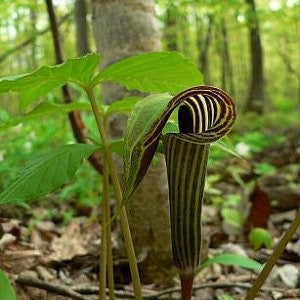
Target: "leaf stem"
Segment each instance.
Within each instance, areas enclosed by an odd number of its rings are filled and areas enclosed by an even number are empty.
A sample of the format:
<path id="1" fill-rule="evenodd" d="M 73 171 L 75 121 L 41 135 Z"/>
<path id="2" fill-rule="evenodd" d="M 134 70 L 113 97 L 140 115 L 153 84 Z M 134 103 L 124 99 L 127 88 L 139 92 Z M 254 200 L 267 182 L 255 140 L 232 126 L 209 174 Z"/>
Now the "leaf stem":
<path id="1" fill-rule="evenodd" d="M 99 300 L 105 300 L 106 298 L 106 277 L 107 271 L 106 273 L 107 261 L 107 249 L 108 239 L 106 225 L 109 218 L 109 215 L 107 215 L 106 205 L 109 200 L 108 187 L 108 172 L 106 164 L 104 162 L 103 177 L 103 191 L 102 214 L 102 219 L 101 226 L 102 224 L 101 233 L 101 245 L 100 250 L 99 273 Z"/>
<path id="2" fill-rule="evenodd" d="M 105 129 L 105 124 L 104 120 L 99 111 L 95 97 L 92 88 L 87 88 L 86 91 L 95 117 L 99 132 L 101 136 L 103 144 L 104 157 L 106 161 L 108 166 L 111 179 L 114 187 L 116 200 L 118 205 L 120 208 L 120 220 L 123 233 L 124 237 L 125 246 L 127 251 L 133 284 L 136 300 L 140 300 L 143 299 L 141 290 L 141 286 L 135 254 L 131 235 L 125 207 L 122 204 L 122 191 L 118 177 L 117 171 L 115 165 L 113 161 L 112 154 L 109 148 L 109 144 L 108 137 L 107 133 Z"/>
<path id="3" fill-rule="evenodd" d="M 106 227 L 107 229 L 107 267 L 108 279 L 109 295 L 109 299 L 111 300 L 115 300 L 115 295 L 114 291 L 115 289 L 114 280 L 113 261 L 112 251 L 111 234 L 111 223 L 109 222 Z M 108 204 L 108 206 L 107 214 L 109 217 L 110 213 L 110 209 Z"/>
<path id="4" fill-rule="evenodd" d="M 105 193 L 105 197 L 103 200 L 104 202 L 103 211 L 105 211 L 106 219 L 105 224 L 104 222 L 106 231 L 106 249 L 107 269 L 109 293 L 109 299 L 111 300 L 115 300 L 115 295 L 114 288 L 115 290 L 114 280 L 113 261 L 112 248 L 111 227 L 111 222 L 107 222 L 110 218 L 110 213 L 109 192 L 109 172 L 108 167 L 106 162 L 105 161 L 103 165 L 104 169 L 103 168 L 105 176 L 103 178 L 103 184 L 106 188 L 107 193 Z M 104 121 L 105 127 L 106 133 L 107 131 L 107 122 L 106 118 Z"/>
<path id="5" fill-rule="evenodd" d="M 248 292 L 246 296 L 245 300 L 254 300 L 259 290 L 264 283 L 272 269 L 281 255 L 285 248 L 287 244 L 291 239 L 293 235 L 296 231 L 300 224 L 300 211 L 299 209 L 293 221 L 278 244 L 273 253 L 258 276 L 251 288 Z"/>

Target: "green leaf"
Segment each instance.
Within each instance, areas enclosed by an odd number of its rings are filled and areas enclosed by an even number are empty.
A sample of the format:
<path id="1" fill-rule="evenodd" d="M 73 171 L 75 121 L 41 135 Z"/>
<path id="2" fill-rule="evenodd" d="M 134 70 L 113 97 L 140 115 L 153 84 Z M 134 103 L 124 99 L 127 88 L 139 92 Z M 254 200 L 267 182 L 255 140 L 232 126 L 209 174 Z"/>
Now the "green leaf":
<path id="1" fill-rule="evenodd" d="M 250 233 L 248 237 L 250 242 L 254 249 L 254 250 L 258 250 L 264 246 L 268 248 L 271 248 L 272 246 L 272 236 L 269 231 L 265 230 L 267 229 L 256 227 L 258 228 L 254 228 Z"/>
<path id="2" fill-rule="evenodd" d="M 232 265 L 240 267 L 257 271 L 259 271 L 262 269 L 262 265 L 256 261 L 247 257 L 247 256 L 240 255 L 234 254 L 222 254 L 213 257 L 204 261 L 199 269 L 199 272 L 203 270 L 205 268 L 215 263 L 217 263 L 223 265 Z"/>
<path id="3" fill-rule="evenodd" d="M 28 163 L 25 167 L 19 174 L 15 181 L 8 186 L 0 195 L 0 204 L 24 202 L 30 200 L 35 199 L 53 191 L 73 177 L 76 171 L 83 161 L 86 158 L 96 150 L 97 146 L 82 144 L 74 144 L 60 147 L 40 155 Z"/>
<path id="4" fill-rule="evenodd" d="M 254 172 L 258 175 L 267 175 L 274 174 L 276 170 L 276 167 L 270 164 L 266 163 L 260 163 L 254 168 Z"/>
<path id="5" fill-rule="evenodd" d="M 89 86 L 92 80 L 94 72 L 99 63 L 99 56 L 95 54 L 90 54 L 85 56 L 68 60 L 62 64 L 53 66 L 44 66 L 30 73 L 5 77 L 0 79 L 0 93 L 5 93 L 11 91 L 19 93 L 21 105 L 24 107 L 33 101 L 46 94 L 55 88 L 62 86 L 68 82 L 76 84 L 83 87 Z"/>
<path id="6" fill-rule="evenodd" d="M 235 299 L 231 296 L 227 294 L 223 294 L 220 299 L 221 300 L 233 300 Z"/>
<path id="7" fill-rule="evenodd" d="M 241 195 L 239 194 L 228 194 L 227 196 L 226 194 L 225 200 L 226 200 L 224 204 L 225 205 L 227 206 L 225 207 L 236 207 L 241 203 L 242 199 Z"/>
<path id="8" fill-rule="evenodd" d="M 0 270 L 0 300 L 16 300 L 15 292 L 14 291 L 12 286 L 9 280 L 3 271 Z"/>
<path id="9" fill-rule="evenodd" d="M 138 90 L 148 92 L 168 93 L 175 94 L 192 86 L 196 86 L 202 84 L 202 75 L 195 66 L 187 59 L 177 53 L 165 52 L 154 52 L 147 54 L 143 54 L 127 58 L 109 66 L 96 76 L 93 83 L 96 84 L 106 81 L 113 81 L 125 86 L 130 90 Z"/>
<path id="10" fill-rule="evenodd" d="M 72 111 L 81 111 L 85 110 L 86 111 L 91 110 L 90 104 L 89 103 L 85 103 L 77 102 L 59 105 L 46 102 L 43 102 L 35 108 L 30 112 L 24 115 L 13 118 L 4 123 L 0 125 L 0 131 L 5 130 L 9 128 L 17 125 L 21 123 L 36 119 L 50 115 L 61 114 L 65 114 Z"/>
<path id="11" fill-rule="evenodd" d="M 110 114 L 116 113 L 129 114 L 137 103 L 142 99 L 139 97 L 131 96 L 133 97 L 127 97 L 121 100 L 113 102 L 112 104 L 108 106 L 106 113 L 108 115 L 112 115 Z"/>
<path id="12" fill-rule="evenodd" d="M 128 121 L 126 133 L 124 141 L 124 163 L 126 183 L 126 193 L 128 197 L 131 194 L 142 178 L 146 171 L 145 169 L 141 170 L 141 161 L 143 158 L 143 154 L 145 150 L 144 143 L 153 128 L 153 126 L 160 118 L 172 97 L 170 94 L 162 94 L 152 95 L 144 99 L 137 104 Z M 157 138 L 152 144 L 154 148 L 153 155 L 154 153 L 159 139 Z M 150 157 L 150 161 L 146 162 L 150 164 L 152 158 Z"/>
<path id="13" fill-rule="evenodd" d="M 229 224 L 235 227 L 241 228 L 242 225 L 244 220 L 240 212 L 237 210 L 233 208 L 228 208 L 226 207 L 222 209 L 221 213 L 223 217 L 226 221 Z"/>

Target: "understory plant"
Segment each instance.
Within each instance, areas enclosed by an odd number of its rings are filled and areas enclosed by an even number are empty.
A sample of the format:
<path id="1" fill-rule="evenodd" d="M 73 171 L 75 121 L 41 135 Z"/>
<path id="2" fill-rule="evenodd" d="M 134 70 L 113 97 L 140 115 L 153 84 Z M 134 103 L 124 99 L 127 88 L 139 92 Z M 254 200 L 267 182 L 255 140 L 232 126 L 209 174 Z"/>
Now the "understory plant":
<path id="1" fill-rule="evenodd" d="M 229 132 L 233 125 L 236 117 L 235 106 L 230 96 L 220 89 L 209 86 L 196 86 L 183 91 L 174 97 L 158 96 L 150 96 L 147 100 L 136 105 L 129 119 L 124 144 L 125 186 L 125 199 L 129 199 L 131 195 L 143 177 L 155 153 L 164 127 L 173 111 L 178 107 L 178 118 L 179 132 L 165 132 L 162 137 L 166 161 L 169 189 L 169 197 L 173 261 L 179 271 L 182 289 L 182 299 L 187 300 L 191 299 L 193 279 L 199 268 L 202 241 L 201 224 L 202 202 L 210 144 L 217 141 Z"/>
<path id="2" fill-rule="evenodd" d="M 177 53 L 160 52 L 138 55 L 118 62 L 95 74 L 99 61 L 99 56 L 95 54 L 69 60 L 62 64 L 54 66 L 44 66 L 30 73 L 0 78 L 0 93 L 17 92 L 19 96 L 20 106 L 29 112 L 0 124 L 0 130 L 6 130 L 29 119 L 40 119 L 48 115 L 65 114 L 72 111 L 81 110 L 92 111 L 99 134 L 99 141 L 93 144 L 78 144 L 64 145 L 54 148 L 35 157 L 19 172 L 19 176 L 0 194 L 0 204 L 11 204 L 22 203 L 39 198 L 55 190 L 71 179 L 84 160 L 98 150 L 103 158 L 103 191 L 99 286 L 99 299 L 106 299 L 106 278 L 108 278 L 109 298 L 115 300 L 114 289 L 110 223 L 116 218 L 110 219 L 108 188 L 111 183 L 118 208 L 115 217 L 119 217 L 129 262 L 135 297 L 138 300 L 143 298 L 136 259 L 125 207 L 147 170 L 159 145 L 165 154 L 168 174 L 172 246 L 174 263 L 179 270 L 182 284 L 182 295 L 185 300 L 191 299 L 192 284 L 194 276 L 199 270 L 201 246 L 201 219 L 202 201 L 209 150 L 211 143 L 215 143 L 231 129 L 235 120 L 235 106 L 230 96 L 218 88 L 202 85 L 202 76 L 194 65 Z M 124 99 L 108 106 L 95 97 L 97 88 L 101 83 L 110 81 L 123 85 L 129 90 L 137 90 L 154 94 L 142 99 L 135 97 Z M 46 101 L 45 95 L 54 89 L 62 86 L 68 83 L 78 86 L 85 92 L 87 101 L 64 104 L 54 104 Z M 112 113 L 130 113 L 124 141 L 110 141 L 108 134 L 108 119 Z M 125 181 L 123 189 L 112 156 L 113 151 L 123 153 L 124 161 Z M 167 122 L 174 110 L 178 110 L 178 125 Z"/>
<path id="3" fill-rule="evenodd" d="M 112 156 L 113 143 L 108 139 L 107 120 L 110 114 L 117 112 L 129 112 L 136 102 L 136 98 L 124 99 L 116 104 L 109 107 L 96 100 L 95 91 L 98 85 L 107 81 L 112 81 L 124 85 L 129 90 L 139 90 L 143 92 L 151 92 L 162 93 L 164 99 L 171 96 L 166 93 L 175 94 L 191 86 L 200 84 L 202 80 L 201 75 L 194 65 L 178 54 L 161 52 L 135 56 L 116 63 L 108 67 L 95 75 L 95 71 L 99 64 L 99 56 L 95 54 L 69 60 L 62 64 L 54 66 L 44 66 L 30 73 L 5 77 L 0 79 L 0 93 L 18 92 L 20 107 L 25 110 L 32 109 L 21 117 L 8 119 L 4 124 L 0 124 L 0 129 L 4 130 L 30 119 L 39 119 L 48 115 L 63 114 L 78 110 L 91 110 L 95 118 L 101 142 L 97 144 L 80 144 L 64 145 L 42 154 L 32 159 L 19 174 L 15 181 L 10 184 L 0 195 L 0 204 L 16 204 L 39 198 L 53 191 L 72 178 L 84 159 L 89 157 L 94 151 L 101 151 L 104 163 L 103 170 L 103 210 L 102 239 L 100 269 L 100 284 L 99 299 L 105 299 L 106 269 L 109 275 L 110 298 L 114 298 L 113 292 L 111 243 L 110 239 L 110 216 L 107 193 L 109 177 L 114 189 L 115 198 L 118 206 L 118 215 L 120 220 L 129 261 L 135 295 L 135 299 L 142 299 L 142 294 L 137 264 L 124 203 L 127 196 L 123 193 Z M 45 95 L 54 89 L 62 86 L 69 83 L 79 87 L 85 91 L 89 103 L 83 103 L 53 104 L 45 101 Z"/>

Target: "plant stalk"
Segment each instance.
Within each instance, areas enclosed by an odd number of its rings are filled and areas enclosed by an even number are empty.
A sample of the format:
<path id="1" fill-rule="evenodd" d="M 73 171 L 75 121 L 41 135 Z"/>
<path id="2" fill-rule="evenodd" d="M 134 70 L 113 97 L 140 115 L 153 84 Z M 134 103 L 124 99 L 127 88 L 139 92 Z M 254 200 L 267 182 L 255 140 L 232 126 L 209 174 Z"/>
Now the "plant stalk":
<path id="1" fill-rule="evenodd" d="M 182 300 L 191 300 L 192 298 L 192 289 L 194 277 L 194 274 L 186 274 L 182 273 L 181 275 L 180 273 L 181 286 Z"/>
<path id="2" fill-rule="evenodd" d="M 106 277 L 107 271 L 106 273 L 107 261 L 107 249 L 108 239 L 106 225 L 109 218 L 107 214 L 106 206 L 109 201 L 108 180 L 108 176 L 109 176 L 107 168 L 106 163 L 103 164 L 106 166 L 103 170 L 103 191 L 102 214 L 102 219 L 101 238 L 100 256 L 99 267 L 99 300 L 105 300 L 106 298 Z"/>
<path id="3" fill-rule="evenodd" d="M 107 229 L 107 267 L 108 279 L 109 295 L 109 299 L 111 300 L 115 300 L 115 289 L 114 280 L 113 261 L 112 249 L 111 236 L 111 226 L 110 222 L 109 222 L 106 227 Z M 108 211 L 107 209 L 108 216 L 110 211 L 109 206 L 108 205 Z"/>
<path id="4" fill-rule="evenodd" d="M 115 294 L 114 290 L 115 290 L 114 280 L 113 261 L 112 249 L 111 228 L 111 222 L 107 222 L 110 218 L 110 213 L 109 192 L 109 172 L 108 167 L 106 162 L 105 161 L 103 165 L 104 169 L 104 174 L 108 175 L 103 177 L 103 183 L 107 188 L 107 199 L 105 199 L 104 203 L 104 207 L 106 218 L 105 228 L 106 230 L 106 247 L 107 255 L 106 253 L 107 263 L 107 269 L 109 293 L 109 299 L 111 300 L 115 300 Z M 107 121 L 105 118 L 105 127 L 107 133 Z"/>
<path id="5" fill-rule="evenodd" d="M 248 292 L 246 296 L 245 300 L 254 300 L 259 290 L 264 283 L 272 269 L 281 255 L 285 248 L 287 244 L 291 239 L 293 235 L 296 231 L 300 224 L 300 211 L 299 209 L 293 221 L 278 244 L 273 253 L 258 276 L 251 288 Z"/>
<path id="6" fill-rule="evenodd" d="M 142 295 L 140 279 L 138 271 L 137 262 L 135 254 L 131 235 L 125 207 L 122 204 L 122 191 L 118 177 L 117 171 L 113 160 L 111 152 L 109 148 L 109 142 L 107 133 L 105 129 L 105 124 L 103 116 L 101 116 L 92 88 L 87 88 L 86 90 L 89 100 L 91 104 L 98 128 L 103 143 L 104 157 L 107 163 L 112 183 L 114 187 L 117 204 L 120 208 L 120 220 L 123 233 L 124 237 L 125 246 L 127 251 L 131 273 L 135 296 L 135 300 L 139 300 L 143 299 Z"/>

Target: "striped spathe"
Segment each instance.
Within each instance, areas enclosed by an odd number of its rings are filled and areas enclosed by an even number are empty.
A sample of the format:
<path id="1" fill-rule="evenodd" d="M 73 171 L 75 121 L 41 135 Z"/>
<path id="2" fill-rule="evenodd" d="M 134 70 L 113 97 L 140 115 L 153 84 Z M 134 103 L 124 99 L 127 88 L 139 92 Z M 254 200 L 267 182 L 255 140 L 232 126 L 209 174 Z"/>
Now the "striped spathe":
<path id="1" fill-rule="evenodd" d="M 165 149 L 165 157 L 167 168 L 169 192 L 172 249 L 174 263 L 176 267 L 180 269 L 181 273 L 192 274 L 199 268 L 202 239 L 201 222 L 202 204 L 207 166 L 210 144 L 224 136 L 232 127 L 235 120 L 235 107 L 231 98 L 223 91 L 214 87 L 200 86 L 188 90 L 173 98 L 173 105 L 179 107 L 178 113 L 179 133 L 172 133 L 166 134 L 163 138 Z"/>

